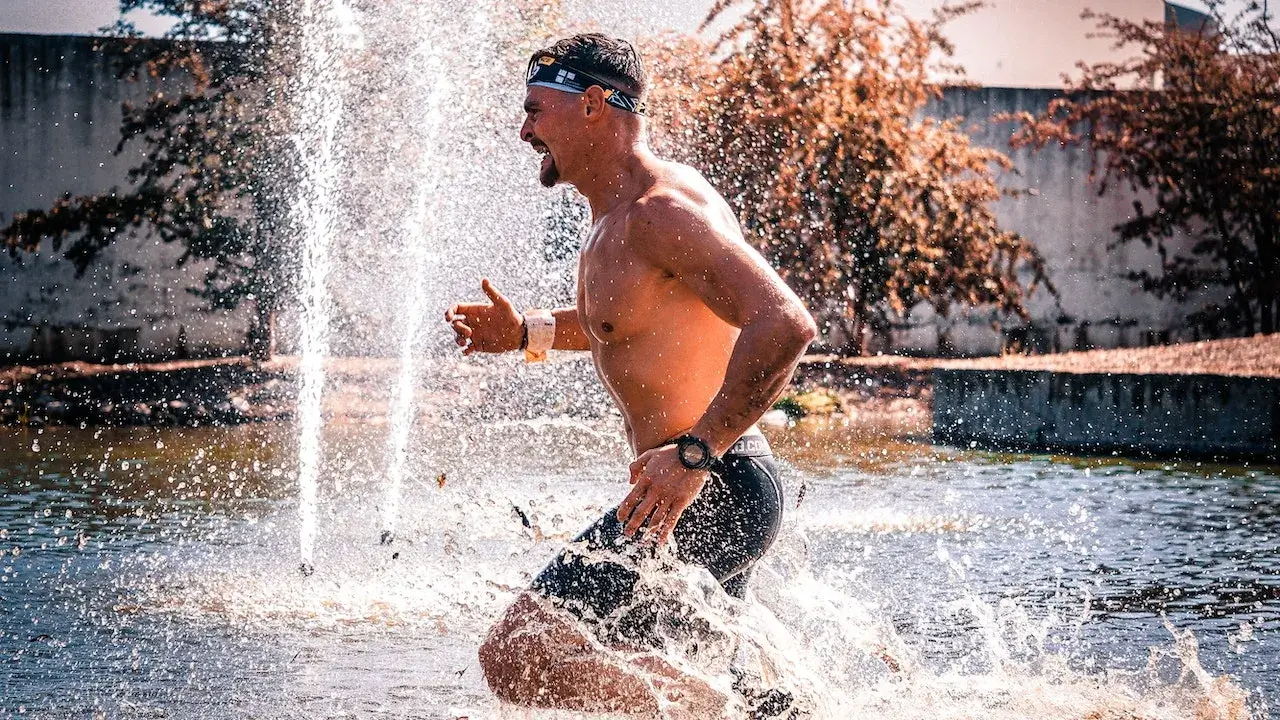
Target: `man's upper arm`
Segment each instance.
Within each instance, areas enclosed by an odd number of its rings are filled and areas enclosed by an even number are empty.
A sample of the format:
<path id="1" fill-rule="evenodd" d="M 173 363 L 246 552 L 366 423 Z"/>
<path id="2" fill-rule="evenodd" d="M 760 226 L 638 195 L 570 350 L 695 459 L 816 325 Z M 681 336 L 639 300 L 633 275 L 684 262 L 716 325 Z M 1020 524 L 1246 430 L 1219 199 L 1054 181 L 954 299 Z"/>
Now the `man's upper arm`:
<path id="1" fill-rule="evenodd" d="M 724 321 L 736 327 L 742 327 L 755 319 L 779 314 L 802 314 L 807 320 L 807 313 L 798 299 L 786 286 L 761 255 L 743 241 L 735 227 L 726 227 L 709 217 L 707 210 L 684 198 L 666 193 L 640 199 L 628 214 L 627 234 L 640 255 L 656 266 L 670 273 L 694 292 Z"/>

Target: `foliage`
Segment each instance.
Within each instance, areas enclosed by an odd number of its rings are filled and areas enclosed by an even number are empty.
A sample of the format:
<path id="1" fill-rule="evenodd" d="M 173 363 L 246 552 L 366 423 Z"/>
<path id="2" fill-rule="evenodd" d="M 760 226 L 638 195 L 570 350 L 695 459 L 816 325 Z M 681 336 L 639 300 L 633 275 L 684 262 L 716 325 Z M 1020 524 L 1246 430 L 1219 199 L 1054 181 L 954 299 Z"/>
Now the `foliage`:
<path id="1" fill-rule="evenodd" d="M 1134 50 L 1127 61 L 1080 66 L 1081 78 L 1039 116 L 1023 114 L 1013 140 L 1016 146 L 1087 145 L 1092 157 L 1091 175 L 1101 194 L 1121 188 L 1138 192 L 1132 218 L 1116 226 L 1115 246 L 1135 240 L 1157 249 L 1161 263 L 1155 270 L 1134 270 L 1129 276 L 1157 295 L 1184 300 L 1196 291 L 1217 289 L 1222 298 L 1197 309 L 1187 320 L 1207 332 L 1280 332 L 1280 41 L 1256 1 L 1228 19 L 1222 0 L 1208 0 L 1214 22 L 1201 29 L 1178 28 L 1157 22 L 1134 22 L 1104 14 L 1089 14 L 1120 48 Z"/>
<path id="2" fill-rule="evenodd" d="M 248 300 L 256 309 L 249 347 L 258 358 L 269 355 L 274 314 L 291 302 L 301 266 L 300 248 L 289 227 L 290 196 L 298 186 L 298 153 L 291 136 L 308 118 L 299 117 L 289 98 L 298 50 L 298 30 L 304 3 L 287 0 L 120 0 L 121 15 L 144 10 L 175 22 L 163 39 L 143 38 L 132 25 L 122 20 L 99 45 L 118 60 L 121 80 L 146 82 L 151 89 L 145 104 L 126 105 L 116 154 L 141 151 L 142 160 L 128 173 L 128 185 L 90 196 L 63 196 L 50 208 L 17 214 L 0 237 L 15 258 L 48 242 L 83 274 L 118 239 L 146 235 L 183 247 L 179 262 L 209 261 L 202 286 L 191 289 L 216 309 L 235 309 Z M 559 1 L 520 0 L 493 8 L 491 40 L 512 68 L 520 68 L 536 42 L 565 24 Z M 343 120 L 360 130 L 348 139 L 391 152 L 396 148 L 377 133 L 390 134 L 377 103 L 362 102 Z M 407 65 L 379 74 L 369 64 L 387 61 L 373 51 L 355 52 L 341 61 L 364 81 L 415 70 Z M 367 202 L 385 204 L 385 198 L 366 191 L 376 172 L 343 180 Z M 374 14 L 375 20 L 404 21 L 412 6 Z"/>
<path id="3" fill-rule="evenodd" d="M 125 104 L 117 155 L 130 146 L 142 145 L 142 161 L 128 172 L 129 186 L 94 195 L 61 197 L 52 208 L 19 214 L 0 232 L 11 253 L 36 250 L 46 239 L 74 265 L 80 275 L 116 240 L 148 232 L 163 242 L 183 245 L 179 265 L 195 260 L 212 260 L 202 287 L 191 290 L 217 309 L 234 309 L 244 300 L 254 301 L 258 310 L 250 344 L 259 358 L 269 352 L 271 316 L 280 306 L 297 258 L 276 225 L 283 222 L 290 167 L 285 139 L 272 131 L 274 107 L 283 107 L 278 37 L 282 26 L 267 0 L 221 0 L 215 3 L 186 0 L 120 0 L 121 13 L 144 10 L 175 20 L 162 41 L 142 39 L 133 26 L 122 20 L 112 30 L 124 40 L 105 40 L 100 44 L 119 51 L 121 79 L 149 82 L 152 89 L 144 105 Z"/>
<path id="4" fill-rule="evenodd" d="M 1000 227 L 991 206 L 1005 193 L 995 181 L 995 171 L 1011 169 L 1010 161 L 997 151 L 973 145 L 957 121 L 924 118 L 926 107 L 942 93 L 929 77 L 931 69 L 954 70 L 935 61 L 952 51 L 941 31 L 946 22 L 976 5 L 943 8 L 926 22 L 910 18 L 891 0 L 751 0 L 741 18 L 712 44 L 696 38 L 667 38 L 656 53 L 654 102 L 663 133 L 657 144 L 703 170 L 739 213 L 750 236 L 826 327 L 852 325 L 847 350 L 866 351 L 866 329 L 885 326 L 923 303 L 946 316 L 956 303 L 994 306 L 1001 314 L 1027 319 L 1024 298 L 1046 279 L 1042 259 L 1027 240 Z M 706 22 L 720 20 L 738 0 L 720 0 Z"/>
<path id="5" fill-rule="evenodd" d="M 827 415 L 843 412 L 843 405 L 838 395 L 832 391 L 820 388 L 803 392 L 785 394 L 774 403 L 771 408 L 784 411 L 791 418 L 819 415 Z"/>

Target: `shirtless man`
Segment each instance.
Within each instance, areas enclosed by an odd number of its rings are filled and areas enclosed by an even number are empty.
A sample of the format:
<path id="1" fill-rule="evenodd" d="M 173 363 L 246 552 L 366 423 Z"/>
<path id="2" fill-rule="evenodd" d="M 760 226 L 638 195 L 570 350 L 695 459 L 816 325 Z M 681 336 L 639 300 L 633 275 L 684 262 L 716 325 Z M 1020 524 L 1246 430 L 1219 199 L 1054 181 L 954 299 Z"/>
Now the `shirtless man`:
<path id="1" fill-rule="evenodd" d="M 784 388 L 817 329 L 803 305 L 744 239 L 732 210 L 705 179 L 691 168 L 656 158 L 646 144 L 643 100 L 648 80 L 632 45 L 594 33 L 567 38 L 532 56 L 520 138 L 543 156 L 539 178 L 544 187 L 568 182 L 588 199 L 594 224 L 580 254 L 576 306 L 522 313 L 485 279 L 481 284 L 490 302 L 457 305 L 445 313 L 465 354 L 524 351 L 535 360 L 548 349 L 590 351 L 598 374 L 622 412 L 628 440 L 638 457 L 631 465 L 631 490 L 618 507 L 589 528 L 543 571 L 491 630 L 479 653 L 486 680 L 501 700 L 525 706 L 657 715 L 664 706 L 704 718 L 722 715 L 727 699 L 706 684 L 647 654 L 633 660 L 610 659 L 592 649 L 601 645 L 640 649 L 655 644 L 653 603 L 637 601 L 637 559 L 674 538 L 677 559 L 706 567 L 730 594 L 743 597 L 750 568 L 771 545 L 781 520 L 781 488 L 768 446 L 753 425 Z M 580 631 L 592 627 L 593 640 Z"/>

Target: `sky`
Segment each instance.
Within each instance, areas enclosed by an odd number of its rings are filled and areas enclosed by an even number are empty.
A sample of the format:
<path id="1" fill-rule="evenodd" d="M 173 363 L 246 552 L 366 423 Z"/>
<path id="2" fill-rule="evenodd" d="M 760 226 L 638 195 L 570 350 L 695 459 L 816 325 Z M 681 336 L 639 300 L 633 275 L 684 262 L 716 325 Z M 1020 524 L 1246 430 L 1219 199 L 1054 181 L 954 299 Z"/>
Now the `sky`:
<path id="1" fill-rule="evenodd" d="M 99 28 L 114 23 L 118 16 L 118 3 L 114 0 L 0 0 L 0 32 L 11 32 L 45 34 L 97 34 Z M 133 18 L 144 32 L 158 34 L 163 32 L 168 24 L 151 16 L 139 15 Z"/>
<path id="2" fill-rule="evenodd" d="M 1061 75 L 1074 72 L 1075 61 L 1099 62 L 1117 60 L 1108 40 L 1087 37 L 1095 27 L 1079 18 L 1084 7 L 1137 20 L 1163 18 L 1163 0 L 987 0 L 987 7 L 949 25 L 948 34 L 958 48 L 954 59 L 967 68 L 969 79 L 986 85 L 1016 87 L 1061 87 Z M 601 30 L 629 37 L 668 28 L 687 32 L 695 29 L 713 0 L 564 0 L 569 16 L 591 21 Z M 0 32 L 94 34 L 117 19 L 118 0 L 0 0 Z M 146 33 L 161 34 L 167 26 L 165 20 L 137 13 L 132 19 Z M 909 13 L 926 14 L 943 0 L 897 0 Z M 1177 0 L 1178 4 L 1197 9 L 1205 7 L 1197 0 Z M 1242 7 L 1248 0 L 1228 0 L 1232 8 Z"/>
<path id="3" fill-rule="evenodd" d="M 15 32 L 53 34 L 95 34 L 98 29 L 115 21 L 118 14 L 116 0 L 0 0 L 0 32 Z M 616 3 L 620 5 L 646 6 L 661 5 L 670 6 L 671 12 L 668 16 L 674 25 L 685 26 L 696 23 L 705 8 L 710 5 L 710 0 L 694 0 L 683 2 L 650 2 Z M 166 23 L 153 17 L 140 15 L 133 18 L 144 31 L 158 34 L 168 27 Z M 1104 9 L 1116 0 L 1094 0 L 1090 5 L 1098 9 Z M 1052 3 L 1058 0 L 1022 0 L 1026 4 Z M 1185 0 L 1179 3 L 1192 7 L 1200 6 L 1199 0 Z M 675 11 L 679 6 L 684 12 Z M 926 4 L 931 4 L 933 0 L 926 0 Z M 909 1 L 908 5 L 918 4 Z"/>

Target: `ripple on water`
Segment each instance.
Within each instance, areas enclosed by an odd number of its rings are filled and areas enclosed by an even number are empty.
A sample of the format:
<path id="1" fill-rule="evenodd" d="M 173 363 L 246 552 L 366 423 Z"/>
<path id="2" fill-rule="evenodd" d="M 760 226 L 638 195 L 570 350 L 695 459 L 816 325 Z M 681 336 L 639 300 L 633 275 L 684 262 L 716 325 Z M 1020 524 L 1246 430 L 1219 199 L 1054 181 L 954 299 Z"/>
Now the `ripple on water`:
<path id="1" fill-rule="evenodd" d="M 574 422 L 487 428 L 485 449 L 448 468 L 417 457 L 410 465 L 401 530 L 391 547 L 378 545 L 381 491 L 376 474 L 344 461 L 327 467 L 343 480 L 340 492 L 324 478 L 315 576 L 298 574 L 294 503 L 275 482 L 259 437 L 227 432 L 184 441 L 169 435 L 158 452 L 155 438 L 66 436 L 57 459 L 19 452 L 0 472 L 9 491 L 0 506 L 6 544 L 3 619 L 5 714 L 72 715 L 203 717 L 216 707 L 235 717 L 523 717 L 495 707 L 479 675 L 474 652 L 489 624 L 565 540 L 621 496 L 626 462 L 611 435 L 591 463 L 575 459 L 557 467 L 546 449 L 561 439 L 581 449 L 592 437 Z M 1273 494 L 1280 480 L 1254 476 L 1245 493 L 1232 477 L 1132 468 L 1085 473 L 1078 465 L 978 457 L 929 462 L 809 474 L 790 468 L 787 481 L 805 480 L 811 488 L 754 582 L 755 601 L 733 614 L 727 597 L 713 603 L 696 577 L 680 588 L 707 617 L 814 702 L 817 717 L 962 718 L 1261 718 L 1274 687 L 1276 610 Z M 723 657 L 673 646 L 670 655 L 724 686 Z M 327 437 L 336 450 L 358 458 L 365 434 Z M 105 441 L 131 458 L 129 469 L 99 463 Z M 230 480 L 231 462 L 257 455 L 259 467 L 241 462 Z"/>

